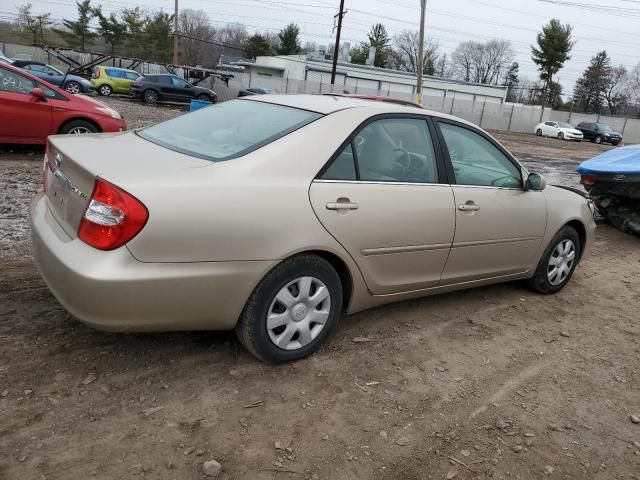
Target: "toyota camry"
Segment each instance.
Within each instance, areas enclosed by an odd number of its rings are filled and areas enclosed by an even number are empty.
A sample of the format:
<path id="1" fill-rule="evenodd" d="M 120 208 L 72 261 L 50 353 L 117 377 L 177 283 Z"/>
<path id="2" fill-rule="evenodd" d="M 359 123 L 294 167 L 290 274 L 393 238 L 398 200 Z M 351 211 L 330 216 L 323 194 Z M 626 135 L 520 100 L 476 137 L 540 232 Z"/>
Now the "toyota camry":
<path id="1" fill-rule="evenodd" d="M 235 329 L 242 344 L 259 359 L 274 363 L 301 358 L 315 352 L 336 327 L 341 316 L 390 302 L 500 282 L 522 280 L 540 294 L 556 293 L 566 285 L 591 242 L 595 228 L 588 199 L 572 190 L 547 185 L 540 175 L 529 172 L 489 134 L 465 121 L 446 115 L 400 105 L 344 97 L 260 95 L 225 102 L 145 128 L 123 133 L 49 137 L 43 165 L 43 190 L 33 199 L 30 212 L 34 258 L 50 290 L 73 316 L 96 328 L 115 331 L 150 331 Z"/>

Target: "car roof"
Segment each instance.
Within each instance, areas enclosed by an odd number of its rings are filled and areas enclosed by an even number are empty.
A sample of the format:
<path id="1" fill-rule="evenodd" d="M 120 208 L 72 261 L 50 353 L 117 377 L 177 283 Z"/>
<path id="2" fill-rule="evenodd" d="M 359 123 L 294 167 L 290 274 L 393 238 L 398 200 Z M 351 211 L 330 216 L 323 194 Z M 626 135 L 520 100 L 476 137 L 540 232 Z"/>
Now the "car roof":
<path id="1" fill-rule="evenodd" d="M 134 70 L 124 68 L 120 67 L 116 67 L 104 65 L 98 65 L 97 68 L 100 68 L 117 70 L 129 72 L 132 72 L 139 73 Z"/>
<path id="2" fill-rule="evenodd" d="M 464 124 L 473 125 L 473 124 L 457 117 L 438 112 L 423 109 L 419 109 L 413 106 L 405 105 L 389 102 L 380 102 L 351 97 L 328 95 L 312 95 L 308 94 L 292 95 L 273 94 L 266 96 L 259 96 L 241 97 L 240 100 L 245 101 L 257 101 L 277 104 L 312 111 L 323 114 L 329 114 L 341 110 L 352 108 L 366 108 L 378 111 L 378 113 L 405 113 L 432 116 L 445 119 L 450 119 Z"/>

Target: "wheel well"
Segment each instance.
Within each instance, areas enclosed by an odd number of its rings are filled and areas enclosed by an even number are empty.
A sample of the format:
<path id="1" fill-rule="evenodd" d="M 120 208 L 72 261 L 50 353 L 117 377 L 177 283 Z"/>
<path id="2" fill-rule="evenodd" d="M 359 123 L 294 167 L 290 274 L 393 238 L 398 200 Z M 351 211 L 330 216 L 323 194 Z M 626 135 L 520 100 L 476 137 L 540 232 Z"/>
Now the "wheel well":
<path id="1" fill-rule="evenodd" d="M 353 289 L 353 280 L 349 269 L 343 260 L 335 254 L 326 251 L 318 250 L 301 252 L 298 254 L 311 254 L 319 256 L 331 264 L 338 274 L 339 278 L 340 278 L 343 292 L 343 308 L 346 309 L 350 302 Z"/>
<path id="2" fill-rule="evenodd" d="M 57 133 L 59 133 L 63 130 L 65 126 L 71 122 L 79 120 L 84 121 L 91 124 L 96 128 L 98 132 L 102 132 L 102 130 L 98 124 L 94 121 L 90 119 L 82 117 L 75 117 L 64 121 L 59 128 Z"/>
<path id="3" fill-rule="evenodd" d="M 573 220 L 569 222 L 568 221 L 567 226 L 570 226 L 574 228 L 578 234 L 580 242 L 580 258 L 584 250 L 586 239 L 586 229 L 582 222 L 578 220 Z"/>

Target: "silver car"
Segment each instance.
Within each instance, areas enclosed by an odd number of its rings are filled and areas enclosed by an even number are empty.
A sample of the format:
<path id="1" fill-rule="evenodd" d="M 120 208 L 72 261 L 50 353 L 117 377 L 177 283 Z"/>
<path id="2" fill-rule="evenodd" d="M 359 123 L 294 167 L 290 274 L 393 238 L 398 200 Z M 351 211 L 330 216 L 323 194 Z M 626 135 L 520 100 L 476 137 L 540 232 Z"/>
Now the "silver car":
<path id="1" fill-rule="evenodd" d="M 268 362 L 288 361 L 312 354 L 333 331 L 342 315 L 390 302 L 500 282 L 523 280 L 540 293 L 556 293 L 566 285 L 590 244 L 595 228 L 589 203 L 583 196 L 562 188 L 547 186 L 541 175 L 530 173 L 487 133 L 467 122 L 450 116 L 399 105 L 340 97 L 263 95 L 230 101 L 142 129 L 116 134 L 50 137 L 44 160 L 44 190 L 33 199 L 30 212 L 35 260 L 50 290 L 73 316 L 96 328 L 118 331 L 234 329 L 249 352 Z"/>

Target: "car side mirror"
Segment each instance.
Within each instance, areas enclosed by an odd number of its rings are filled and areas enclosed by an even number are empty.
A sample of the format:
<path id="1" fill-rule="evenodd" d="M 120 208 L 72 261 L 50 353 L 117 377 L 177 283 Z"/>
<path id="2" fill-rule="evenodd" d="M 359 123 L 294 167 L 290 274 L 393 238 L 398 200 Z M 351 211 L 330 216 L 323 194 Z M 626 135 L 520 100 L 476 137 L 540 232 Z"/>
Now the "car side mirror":
<path id="1" fill-rule="evenodd" d="M 546 187 L 546 182 L 543 176 L 537 173 L 530 173 L 525 183 L 525 190 L 530 191 L 543 191 Z"/>
<path id="2" fill-rule="evenodd" d="M 46 96 L 44 92 L 41 88 L 37 87 L 33 89 L 31 93 L 32 96 L 44 101 L 46 101 Z"/>

